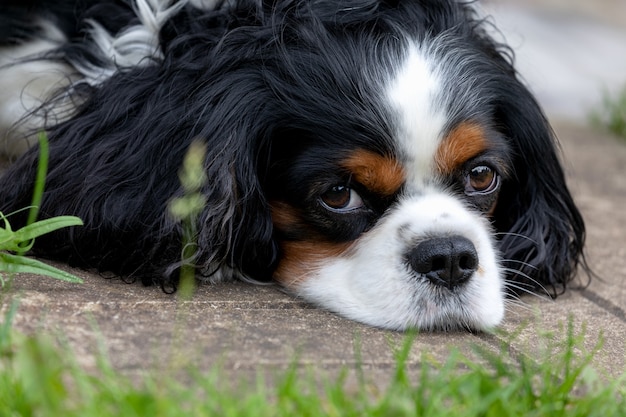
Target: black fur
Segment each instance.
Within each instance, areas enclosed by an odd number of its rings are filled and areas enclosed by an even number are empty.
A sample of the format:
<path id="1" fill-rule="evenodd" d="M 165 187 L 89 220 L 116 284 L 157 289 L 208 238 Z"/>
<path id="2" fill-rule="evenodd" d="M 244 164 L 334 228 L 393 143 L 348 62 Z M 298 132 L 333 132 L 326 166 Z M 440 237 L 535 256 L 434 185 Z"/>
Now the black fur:
<path id="1" fill-rule="evenodd" d="M 401 54 L 407 38 L 419 41 L 445 36 L 451 39 L 441 44 L 442 59 L 454 59 L 454 52 L 464 50 L 478 66 L 471 70 L 484 88 L 483 102 L 453 112 L 460 120 L 469 114 L 487 121 L 507 140 L 514 172 L 505 182 L 494 217 L 502 254 L 514 285 L 562 287 L 572 278 L 582 258 L 585 231 L 583 221 L 569 194 L 557 156 L 554 136 L 537 103 L 517 78 L 506 50 L 491 40 L 466 4 L 452 1 L 324 1 L 280 0 L 272 2 L 241 1 L 236 10 L 204 12 L 186 6 L 163 27 L 160 40 L 163 56 L 152 65 L 122 70 L 98 87 L 79 90 L 86 99 L 72 119 L 57 126 L 49 126 L 50 168 L 40 216 L 74 215 L 83 219 L 86 226 L 57 232 L 37 240 L 37 253 L 85 267 L 92 267 L 167 285 L 175 281 L 181 250 L 181 226 L 168 215 L 167 203 L 181 193 L 177 173 L 192 139 L 200 138 L 208 143 L 206 170 L 209 180 L 203 191 L 209 203 L 199 219 L 199 251 L 194 261 L 206 275 L 223 263 L 255 280 L 270 280 L 280 254 L 270 215 L 269 197 L 284 197 L 287 178 L 277 173 L 286 160 L 295 156 L 293 149 L 312 146 L 333 150 L 355 145 L 385 152 L 394 152 L 390 116 L 380 102 L 382 84 Z M 115 23 L 106 27 L 114 33 L 133 21 L 132 9 L 123 2 L 110 3 L 108 10 L 97 1 L 76 3 L 69 12 L 58 14 L 71 41 L 56 54 L 57 59 L 99 61 L 85 42 L 82 20 L 86 15 Z M 38 151 L 34 148 L 16 162 L 0 180 L 0 210 L 7 215 L 30 203 Z M 0 31 L 6 43 L 30 35 L 21 30 L 23 19 L 15 17 L 12 28 Z M 16 228 L 25 220 L 20 213 L 10 218 Z M 11 16 L 23 16 L 24 10 L 14 9 Z"/>

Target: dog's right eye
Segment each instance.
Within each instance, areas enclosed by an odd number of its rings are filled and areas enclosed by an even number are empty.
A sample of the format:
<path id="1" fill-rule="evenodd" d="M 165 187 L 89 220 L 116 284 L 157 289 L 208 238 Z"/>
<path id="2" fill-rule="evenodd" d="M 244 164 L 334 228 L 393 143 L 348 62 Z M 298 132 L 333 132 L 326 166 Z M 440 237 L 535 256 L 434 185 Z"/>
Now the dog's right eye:
<path id="1" fill-rule="evenodd" d="M 356 191 L 344 185 L 336 185 L 321 195 L 320 200 L 323 206 L 332 211 L 343 213 L 359 209 L 364 206 L 363 200 Z"/>
<path id="2" fill-rule="evenodd" d="M 497 187 L 499 183 L 498 175 L 494 169 L 485 165 L 478 165 L 471 170 L 467 175 L 466 180 L 465 190 L 468 195 L 479 194 L 488 194 L 494 191 Z"/>

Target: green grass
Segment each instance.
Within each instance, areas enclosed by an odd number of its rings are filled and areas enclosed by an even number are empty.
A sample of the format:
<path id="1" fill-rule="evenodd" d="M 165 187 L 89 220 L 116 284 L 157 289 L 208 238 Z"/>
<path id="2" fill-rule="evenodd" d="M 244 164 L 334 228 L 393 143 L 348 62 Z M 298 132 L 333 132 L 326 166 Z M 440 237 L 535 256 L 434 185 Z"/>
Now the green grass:
<path id="1" fill-rule="evenodd" d="M 21 256 L 32 248 L 36 238 L 61 228 L 72 226 L 79 226 L 83 224 L 79 218 L 72 216 L 62 216 L 36 221 L 45 185 L 48 159 L 48 144 L 46 136 L 43 132 L 39 137 L 39 160 L 31 207 L 24 209 L 29 211 L 27 221 L 25 226 L 17 230 L 12 229 L 9 219 L 15 213 L 5 214 L 0 212 L 0 256 L 0 287 L 4 286 L 7 280 L 17 273 L 29 273 L 42 275 L 62 280 L 80 283 L 82 279 L 34 259 Z"/>
<path id="2" fill-rule="evenodd" d="M 610 132 L 622 138 L 626 139 L 626 85 L 619 91 L 612 93 L 606 90 L 603 94 L 603 99 L 599 109 L 591 113 L 591 118 L 592 124 Z"/>
<path id="3" fill-rule="evenodd" d="M 503 343 L 499 352 L 476 347 L 476 359 L 470 360 L 452 348 L 446 363 L 437 363 L 425 353 L 420 367 L 406 363 L 416 335 L 408 335 L 403 343 L 395 348 L 396 368 L 387 387 L 377 386 L 363 369 L 356 372 L 359 377 L 347 382 L 348 369 L 336 378 L 322 377 L 312 369 L 307 372 L 295 366 L 278 374 L 273 383 L 267 385 L 260 373 L 256 382 L 231 381 L 224 370 L 217 368 L 205 372 L 194 369 L 167 371 L 147 370 L 143 378 L 134 381 L 113 369 L 103 353 L 98 356 L 97 370 L 88 372 L 79 367 L 68 347 L 48 336 L 26 336 L 12 331 L 12 321 L 17 307 L 14 303 L 8 310 L 0 327 L 0 415 L 7 416 L 275 416 L 492 416 L 496 417 L 517 416 L 591 416 L 606 417 L 626 415 L 626 387 L 623 379 L 600 378 L 590 364 L 600 345 L 587 352 L 583 347 L 584 331 L 576 332 L 571 321 L 559 335 L 543 335 L 542 349 L 532 355 L 513 355 L 509 353 L 509 343 Z"/>

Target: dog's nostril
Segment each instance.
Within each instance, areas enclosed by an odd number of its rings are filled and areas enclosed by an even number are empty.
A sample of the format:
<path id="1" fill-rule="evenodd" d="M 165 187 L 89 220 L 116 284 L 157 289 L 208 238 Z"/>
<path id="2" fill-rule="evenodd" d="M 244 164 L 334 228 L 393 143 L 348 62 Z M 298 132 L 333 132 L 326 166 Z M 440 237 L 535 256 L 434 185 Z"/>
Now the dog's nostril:
<path id="1" fill-rule="evenodd" d="M 478 255 L 472 242 L 464 236 L 456 236 L 432 238 L 419 243 L 408 255 L 408 262 L 415 271 L 429 279 L 432 283 L 452 289 L 468 281 L 477 269 L 478 265 Z"/>

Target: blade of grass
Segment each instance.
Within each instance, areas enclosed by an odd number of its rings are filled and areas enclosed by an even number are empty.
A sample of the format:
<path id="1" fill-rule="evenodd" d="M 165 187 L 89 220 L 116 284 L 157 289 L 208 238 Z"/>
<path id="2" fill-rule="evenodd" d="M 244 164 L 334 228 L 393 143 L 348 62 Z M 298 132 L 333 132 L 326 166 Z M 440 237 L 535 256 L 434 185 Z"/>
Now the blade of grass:
<path id="1" fill-rule="evenodd" d="M 36 221 L 41 203 L 43 194 L 45 187 L 46 178 L 48 167 L 49 151 L 47 137 L 45 132 L 40 132 L 38 136 L 39 148 L 39 156 L 36 180 L 35 181 L 31 207 L 26 225 L 30 225 Z"/>
<path id="2" fill-rule="evenodd" d="M 172 199 L 169 204 L 169 212 L 172 217 L 181 223 L 182 229 L 182 258 L 180 270 L 178 291 L 181 299 L 188 300 L 192 297 L 195 290 L 195 277 L 196 267 L 194 263 L 196 258 L 198 233 L 197 224 L 198 217 L 206 205 L 206 198 L 202 193 L 202 187 L 208 182 L 204 168 L 204 160 L 206 156 L 207 144 L 199 140 L 195 140 L 191 144 L 184 158 L 183 165 L 179 173 L 180 182 L 184 192 L 182 196 Z"/>
<path id="3" fill-rule="evenodd" d="M 51 218 L 32 223 L 14 232 L 15 239 L 24 242 L 31 240 L 43 235 L 59 229 L 71 226 L 82 226 L 83 224 L 82 220 L 74 216 L 59 216 Z"/>
<path id="4" fill-rule="evenodd" d="M 83 283 L 82 279 L 52 266 L 32 258 L 25 257 L 21 255 L 16 255 L 0 252 L 0 272 L 6 272 L 10 274 L 21 273 L 28 273 L 47 276 L 68 282 L 77 283 Z"/>
<path id="5" fill-rule="evenodd" d="M 40 221 L 36 221 L 44 190 L 48 164 L 48 144 L 46 136 L 42 131 L 39 136 L 39 159 L 31 206 L 28 215 L 26 226 L 13 231 L 7 217 L 0 211 L 0 220 L 4 222 L 4 227 L 0 227 L 0 286 L 4 286 L 5 279 L 2 273 L 7 273 L 11 275 L 17 273 L 30 273 L 43 275 L 62 280 L 77 283 L 83 282 L 80 278 L 34 259 L 23 257 L 34 245 L 35 238 L 65 227 L 82 225 L 84 223 L 79 218 L 72 216 L 61 216 Z M 16 252 L 13 255 L 7 252 Z"/>

